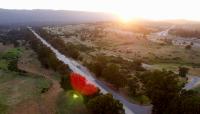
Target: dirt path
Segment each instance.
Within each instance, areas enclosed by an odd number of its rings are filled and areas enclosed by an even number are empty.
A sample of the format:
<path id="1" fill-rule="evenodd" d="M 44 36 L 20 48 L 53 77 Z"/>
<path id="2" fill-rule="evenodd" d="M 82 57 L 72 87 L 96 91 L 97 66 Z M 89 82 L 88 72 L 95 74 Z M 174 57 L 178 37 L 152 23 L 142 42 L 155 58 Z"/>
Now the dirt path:
<path id="1" fill-rule="evenodd" d="M 60 83 L 59 85 L 58 81 L 52 80 L 52 84 L 53 82 L 52 86 L 46 93 L 42 94 L 41 99 L 42 100 L 41 105 L 43 106 L 42 110 L 45 111 L 43 114 L 55 114 L 56 112 L 56 102 L 59 94 L 62 90 L 60 87 Z"/>
<path id="2" fill-rule="evenodd" d="M 12 114 L 55 114 L 56 112 L 56 102 L 59 94 L 62 90 L 60 87 L 59 81 L 54 79 L 53 76 L 53 71 L 42 68 L 39 61 L 37 60 L 36 55 L 34 58 L 33 54 L 35 54 L 33 51 L 29 50 L 27 52 L 27 49 L 19 60 L 18 64 L 18 68 L 27 72 L 35 74 L 44 77 L 52 82 L 52 85 L 47 92 L 43 93 L 39 99 L 35 100 L 29 100 L 21 103 L 15 107 L 11 113 Z"/>

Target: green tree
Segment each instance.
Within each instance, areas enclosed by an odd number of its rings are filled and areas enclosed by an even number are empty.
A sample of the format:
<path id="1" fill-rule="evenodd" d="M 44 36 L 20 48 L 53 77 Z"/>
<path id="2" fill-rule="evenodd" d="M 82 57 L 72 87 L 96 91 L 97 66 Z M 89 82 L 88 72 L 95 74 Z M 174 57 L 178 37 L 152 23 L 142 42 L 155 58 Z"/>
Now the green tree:
<path id="1" fill-rule="evenodd" d="M 4 104 L 1 104 L 0 102 L 0 114 L 7 114 L 8 106 Z"/>
<path id="2" fill-rule="evenodd" d="M 183 67 L 179 67 L 179 76 L 184 77 L 186 77 L 187 73 L 188 75 L 189 69 L 190 68 Z"/>
<path id="3" fill-rule="evenodd" d="M 137 71 L 144 71 L 145 70 L 142 66 L 142 61 L 140 60 L 136 60 L 132 62 L 130 67 Z"/>
<path id="4" fill-rule="evenodd" d="M 17 66 L 18 59 L 14 59 L 10 61 L 8 65 L 8 69 L 12 71 L 16 71 L 16 72 L 20 71 Z"/>
<path id="5" fill-rule="evenodd" d="M 145 87 L 145 89 L 147 96 L 151 99 L 153 106 L 153 108 L 152 113 L 155 114 L 164 114 L 164 113 L 166 109 L 170 104 L 170 101 L 178 96 L 183 86 L 179 84 L 179 79 L 177 75 L 170 71 L 163 70 L 163 71 L 156 70 L 154 71 L 148 71 L 144 73 L 139 75 L 139 76 Z"/>
<path id="6" fill-rule="evenodd" d="M 124 76 L 120 70 L 120 67 L 118 65 L 114 64 L 108 64 L 104 70 L 102 71 L 102 75 L 101 77 L 105 78 L 107 81 L 113 84 L 117 87 L 117 89 L 121 87 L 124 87 L 126 83 L 126 80 Z"/>
<path id="7" fill-rule="evenodd" d="M 87 64 L 88 68 L 98 77 L 102 76 L 102 72 L 104 68 L 105 68 L 107 64 L 107 60 L 105 56 L 100 56 L 102 55 L 98 56 L 97 56 L 92 63 Z"/>
<path id="8" fill-rule="evenodd" d="M 190 90 L 189 91 L 185 91 L 183 90 L 180 95 L 181 96 L 176 97 L 175 99 L 171 100 L 171 102 L 169 106 L 168 108 L 167 106 L 167 110 L 165 114 L 200 114 L 200 97 L 198 93 L 194 91 Z"/>
<path id="9" fill-rule="evenodd" d="M 88 101 L 87 106 L 90 111 L 94 114 L 125 114 L 125 112 L 123 108 L 123 104 L 122 104 L 117 100 L 115 100 L 111 94 L 107 94 L 105 95 L 100 95 L 93 98 Z"/>
<path id="10" fill-rule="evenodd" d="M 128 81 L 128 87 L 130 95 L 135 96 L 138 94 L 140 88 L 139 83 L 137 78 L 133 78 L 129 80 Z"/>
<path id="11" fill-rule="evenodd" d="M 61 89 L 62 87 L 65 91 L 70 90 L 72 89 L 69 77 L 69 75 L 64 75 L 62 76 L 61 77 L 61 82 L 60 80 Z"/>

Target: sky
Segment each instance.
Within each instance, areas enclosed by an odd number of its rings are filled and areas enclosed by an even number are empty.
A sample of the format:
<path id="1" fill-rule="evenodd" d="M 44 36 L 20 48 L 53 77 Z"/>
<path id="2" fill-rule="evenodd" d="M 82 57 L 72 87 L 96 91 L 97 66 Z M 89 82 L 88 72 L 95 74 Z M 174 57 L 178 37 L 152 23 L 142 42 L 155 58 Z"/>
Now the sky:
<path id="1" fill-rule="evenodd" d="M 141 18 L 158 20 L 167 19 L 183 19 L 196 20 L 200 21 L 200 15 L 199 13 L 200 9 L 199 4 L 200 6 L 200 0 L 0 0 L 0 8 L 11 9 L 44 9 L 65 10 L 74 10 L 83 11 L 102 12 L 106 12 L 116 14 L 122 18 L 126 20 L 136 18 Z"/>

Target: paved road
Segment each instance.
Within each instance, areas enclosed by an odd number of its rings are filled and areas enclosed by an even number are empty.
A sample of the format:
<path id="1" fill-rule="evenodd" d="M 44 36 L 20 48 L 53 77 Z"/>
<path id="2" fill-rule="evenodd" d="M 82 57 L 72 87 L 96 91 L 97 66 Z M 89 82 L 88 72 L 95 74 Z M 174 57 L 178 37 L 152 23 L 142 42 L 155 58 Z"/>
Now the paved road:
<path id="1" fill-rule="evenodd" d="M 168 35 L 169 31 L 175 27 L 176 26 L 170 26 L 169 28 L 163 31 L 157 33 L 158 36 L 164 37 Z"/>
<path id="2" fill-rule="evenodd" d="M 65 56 L 58 51 L 58 50 L 53 47 L 46 41 L 41 37 L 33 30 L 29 27 L 29 29 L 39 40 L 53 51 L 56 55 L 56 57 L 64 63 L 68 65 L 71 70 L 78 73 L 82 75 L 88 80 L 90 81 L 90 83 L 94 84 L 98 87 L 99 87 L 102 93 L 111 93 L 114 97 L 116 99 L 120 100 L 120 101 L 123 105 L 126 114 L 151 114 L 151 111 L 152 107 L 150 106 L 143 106 L 136 104 L 131 103 L 122 96 L 117 93 L 109 88 L 104 84 L 93 76 L 92 75 L 88 70 L 88 69 L 80 64 L 74 60 Z"/>
<path id="3" fill-rule="evenodd" d="M 148 37 L 149 40 L 156 43 L 166 43 L 163 41 L 162 40 L 167 38 L 168 34 L 169 31 L 175 27 L 176 26 L 171 26 L 165 30 L 159 32 L 153 33 L 152 33 L 150 37 Z"/>
<path id="4" fill-rule="evenodd" d="M 193 44 L 192 47 L 199 48 L 200 48 L 200 39 L 198 38 L 193 37 L 195 38 L 186 38 L 178 36 L 176 36 L 170 35 L 169 37 L 169 31 L 174 28 L 175 28 L 175 25 L 174 25 L 172 26 L 167 29 L 160 32 L 154 33 L 153 32 L 151 37 L 149 37 L 150 42 L 151 41 L 157 43 L 164 43 L 166 42 L 162 40 L 166 39 L 171 40 L 173 45 L 183 46 L 190 45 L 192 41 Z"/>
<path id="5" fill-rule="evenodd" d="M 196 87 L 200 84 L 200 77 L 199 76 L 195 76 L 189 75 L 187 76 L 188 78 L 188 83 L 186 84 L 185 85 L 184 89 L 188 90 L 192 89 Z"/>

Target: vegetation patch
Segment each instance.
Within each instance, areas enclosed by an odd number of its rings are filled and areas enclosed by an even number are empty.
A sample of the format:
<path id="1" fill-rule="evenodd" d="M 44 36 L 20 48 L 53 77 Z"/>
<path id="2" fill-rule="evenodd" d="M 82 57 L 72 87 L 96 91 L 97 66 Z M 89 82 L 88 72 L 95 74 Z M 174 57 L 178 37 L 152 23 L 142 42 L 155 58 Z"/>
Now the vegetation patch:
<path id="1" fill-rule="evenodd" d="M 83 100 L 83 96 L 82 96 L 76 92 L 72 91 L 67 91 L 69 92 L 64 91 L 66 92 L 61 93 L 59 97 L 58 96 L 57 109 L 57 114 L 90 114 L 87 109 L 85 105 Z M 76 94 L 77 96 L 77 97 L 75 96 Z"/>
<path id="2" fill-rule="evenodd" d="M 7 108 L 17 105 L 19 103 L 29 99 L 37 99 L 41 94 L 45 89 L 45 91 L 50 87 L 51 83 L 50 81 L 44 78 L 40 78 L 39 76 L 34 76 L 27 74 L 24 76 L 22 76 L 18 73 L 10 71 L 2 71 L 1 69 L 0 74 L 0 96 L 5 96 L 0 98 L 7 99 L 5 100 L 1 100 L 1 102 L 0 102 L 3 106 L 7 106 Z"/>
<path id="3" fill-rule="evenodd" d="M 0 62 L 0 69 L 7 70 L 9 62 L 7 60 L 1 59 Z"/>
<path id="4" fill-rule="evenodd" d="M 49 91 L 47 90 L 51 87 L 52 83 L 51 81 L 44 78 L 43 78 L 36 80 L 35 84 L 36 83 L 38 84 L 36 86 L 40 93 L 46 93 L 44 92 Z"/>
<path id="5" fill-rule="evenodd" d="M 193 90 L 198 92 L 199 94 L 200 92 L 200 85 L 198 85 L 198 86 L 193 89 Z"/>
<path id="6" fill-rule="evenodd" d="M 7 110 L 8 110 L 8 106 L 6 104 L 6 100 L 5 96 L 0 95 L 0 114 L 6 114 Z"/>
<path id="7" fill-rule="evenodd" d="M 19 57 L 23 50 L 22 48 L 14 48 L 10 49 L 7 51 L 2 55 L 2 59 L 10 60 L 15 59 Z"/>
<path id="8" fill-rule="evenodd" d="M 18 59 L 23 51 L 23 49 L 21 48 L 12 48 L 3 53 L 1 53 L 0 58 L 0 69 L 7 70 L 15 71 L 19 71 L 17 67 L 17 65 Z"/>
<path id="9" fill-rule="evenodd" d="M 149 105 L 151 102 L 148 96 L 144 95 L 140 95 L 140 96 L 133 97 L 133 100 L 135 101 L 132 101 L 143 105 Z"/>

